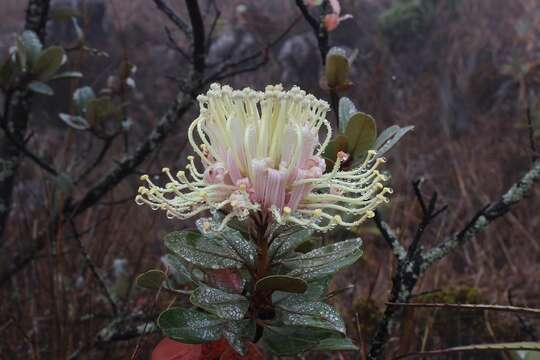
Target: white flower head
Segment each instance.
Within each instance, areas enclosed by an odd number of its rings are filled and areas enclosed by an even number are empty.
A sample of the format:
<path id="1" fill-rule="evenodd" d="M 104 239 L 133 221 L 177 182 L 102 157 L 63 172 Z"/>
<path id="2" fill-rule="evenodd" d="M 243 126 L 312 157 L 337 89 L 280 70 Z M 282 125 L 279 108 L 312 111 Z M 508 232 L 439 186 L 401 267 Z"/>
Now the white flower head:
<path id="1" fill-rule="evenodd" d="M 199 96 L 200 114 L 189 127 L 188 134 L 189 141 L 200 161 L 202 168 L 196 166 L 194 156 L 189 156 L 186 171 L 180 171 L 174 176 L 168 168 L 162 169 L 170 181 L 163 187 L 154 184 L 146 174 L 142 178 L 148 185 L 140 187 L 136 201 L 139 205 L 148 204 L 154 209 L 164 209 L 169 218 L 187 219 L 207 210 L 212 211 L 220 210 L 226 214 L 221 223 L 221 229 L 233 218 L 243 220 L 252 215 L 256 215 L 267 221 L 274 221 L 280 224 L 293 223 L 323 231 L 329 230 L 335 226 L 353 227 L 374 215 L 373 210 L 382 202 L 388 201 L 385 195 L 392 191 L 381 183 L 387 180 L 377 169 L 384 159 L 376 157 L 376 151 L 369 151 L 364 162 L 357 168 L 345 171 L 340 170 L 342 164 L 349 156 L 341 151 L 334 165 L 327 173 L 322 153 L 330 140 L 332 133 L 326 114 L 329 109 L 327 102 L 320 100 L 296 87 L 284 92 L 281 85 L 269 86 L 262 92 L 246 88 L 240 91 L 213 83 L 207 94 Z M 324 132 L 324 140 L 320 142 L 319 135 Z M 344 215 L 352 220 L 344 221 Z"/>

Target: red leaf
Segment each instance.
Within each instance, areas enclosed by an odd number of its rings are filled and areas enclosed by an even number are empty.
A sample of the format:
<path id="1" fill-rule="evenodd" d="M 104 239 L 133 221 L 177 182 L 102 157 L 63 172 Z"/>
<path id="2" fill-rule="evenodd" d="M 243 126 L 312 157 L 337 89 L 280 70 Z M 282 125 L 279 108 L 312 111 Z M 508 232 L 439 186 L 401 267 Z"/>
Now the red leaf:
<path id="1" fill-rule="evenodd" d="M 246 355 L 242 356 L 235 351 L 230 347 L 222 354 L 219 360 L 264 360 L 264 356 L 255 344 L 251 343 L 247 343 L 248 351 Z"/>
<path id="2" fill-rule="evenodd" d="M 202 344 L 202 351 L 201 355 L 200 360 L 218 359 L 223 352 L 230 347 L 226 340 L 222 338 L 221 340 L 213 342 Z"/>
<path id="3" fill-rule="evenodd" d="M 169 338 L 163 338 L 153 350 L 151 360 L 201 360 L 202 348 L 202 344 L 186 344 L 175 341 Z"/>
<path id="4" fill-rule="evenodd" d="M 242 282 L 239 273 L 233 270 L 229 269 L 222 269 L 220 270 L 216 270 L 209 273 L 210 281 L 213 285 L 219 287 L 228 289 L 235 292 L 239 293 L 243 290 L 242 287 Z"/>

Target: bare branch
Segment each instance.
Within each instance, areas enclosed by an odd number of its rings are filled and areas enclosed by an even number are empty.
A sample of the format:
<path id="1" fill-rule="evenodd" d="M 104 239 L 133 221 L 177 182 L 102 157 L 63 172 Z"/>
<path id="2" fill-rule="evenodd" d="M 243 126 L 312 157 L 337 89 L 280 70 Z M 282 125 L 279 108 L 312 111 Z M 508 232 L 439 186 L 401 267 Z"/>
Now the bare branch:
<path id="1" fill-rule="evenodd" d="M 164 0 L 153 0 L 159 10 L 163 12 L 177 27 L 180 30 L 186 35 L 191 43 L 193 40 L 193 36 L 191 27 L 179 16 L 176 13 Z"/>

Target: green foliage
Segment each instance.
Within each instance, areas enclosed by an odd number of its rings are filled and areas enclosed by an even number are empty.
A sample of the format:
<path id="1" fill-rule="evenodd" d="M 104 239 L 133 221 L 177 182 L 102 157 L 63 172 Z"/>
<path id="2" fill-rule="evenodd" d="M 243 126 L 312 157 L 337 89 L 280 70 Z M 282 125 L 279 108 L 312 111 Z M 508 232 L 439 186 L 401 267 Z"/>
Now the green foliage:
<path id="1" fill-rule="evenodd" d="M 261 338 L 266 347 L 276 355 L 295 354 L 310 350 L 353 350 L 357 348 L 345 337 L 345 324 L 336 309 L 324 302 L 324 297 L 331 275 L 356 261 L 361 255 L 361 239 L 355 239 L 324 246 L 303 254 L 296 252 L 297 247 L 310 239 L 312 231 L 294 225 L 276 229 L 271 245 L 266 248 L 268 267 L 266 276 L 257 276 L 261 251 L 239 231 L 229 228 L 216 232 L 213 220 L 201 219 L 197 223 L 198 231 L 173 232 L 165 237 L 165 245 L 171 253 L 162 259 L 172 275 L 179 274 L 185 285 L 193 288 L 189 299 L 193 309 L 174 308 L 164 311 L 158 319 L 158 325 L 165 335 L 185 343 L 200 343 L 225 338 L 238 353 L 245 354 L 245 341 L 254 342 Z M 159 288 L 165 279 L 165 274 L 158 270 L 152 270 L 139 276 L 137 283 L 141 286 Z M 217 287 L 212 281 L 219 274 L 237 285 Z M 195 274 L 202 271 L 202 275 Z"/>
<path id="2" fill-rule="evenodd" d="M 316 249 L 305 254 L 301 254 L 296 256 L 283 259 L 282 262 L 287 268 L 291 269 L 287 275 L 301 278 L 305 280 L 315 279 L 328 276 L 335 273 L 343 268 L 351 265 L 359 259 L 362 254 L 362 240 L 358 238 L 332 244 Z"/>
<path id="3" fill-rule="evenodd" d="M 136 280 L 136 284 L 141 287 L 149 289 L 159 289 L 164 281 L 166 280 L 167 276 L 162 270 L 152 269 L 141 274 L 137 276 Z"/>
<path id="4" fill-rule="evenodd" d="M 339 103 L 339 132 L 328 145 L 323 154 L 326 161 L 327 169 L 331 169 L 336 161 L 338 152 L 342 151 L 348 153 L 350 157 L 345 164 L 348 166 L 359 166 L 364 160 L 368 151 L 373 150 L 377 151 L 377 157 L 381 157 L 391 149 L 405 134 L 414 129 L 413 125 L 401 128 L 397 124 L 385 129 L 377 138 L 377 128 L 375 120 L 369 115 L 358 111 L 353 102 L 348 97 L 341 97 Z"/>
<path id="5" fill-rule="evenodd" d="M 332 47 L 328 52 L 326 57 L 325 74 L 326 83 L 329 88 L 334 89 L 340 89 L 346 87 L 349 83 L 349 75 L 350 65 L 349 60 L 346 55 L 343 49 L 336 47 Z"/>
<path id="6" fill-rule="evenodd" d="M 44 48 L 38 37 L 34 32 L 27 30 L 17 37 L 15 42 L 16 44 L 10 51 L 9 56 L 4 61 L 0 67 L 0 89 L 9 92 L 17 90 L 28 90 L 39 94 L 48 95 L 53 95 L 55 91 L 46 83 L 55 80 L 74 78 L 78 78 L 83 75 L 77 71 L 59 72 L 61 68 L 65 63 L 67 58 L 65 52 L 61 47 L 55 46 Z"/>

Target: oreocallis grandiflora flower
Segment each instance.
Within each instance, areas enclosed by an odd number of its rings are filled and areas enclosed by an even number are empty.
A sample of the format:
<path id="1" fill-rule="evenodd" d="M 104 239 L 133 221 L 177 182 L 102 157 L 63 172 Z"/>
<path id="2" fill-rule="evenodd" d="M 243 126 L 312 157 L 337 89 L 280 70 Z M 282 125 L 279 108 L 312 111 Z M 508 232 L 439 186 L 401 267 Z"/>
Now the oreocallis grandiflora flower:
<path id="1" fill-rule="evenodd" d="M 343 171 L 342 166 L 349 154 L 340 151 L 332 168 L 327 169 L 322 155 L 332 136 L 332 129 L 326 117 L 329 107 L 328 103 L 318 99 L 297 87 L 284 91 L 281 85 L 267 86 L 264 92 L 249 89 L 235 90 L 226 85 L 212 84 L 207 94 L 198 96 L 200 115 L 193 121 L 188 130 L 189 141 L 198 158 L 189 155 L 186 170 L 173 174 L 169 168 L 162 169 L 170 181 L 163 187 L 153 183 L 148 174 L 141 177 L 148 185 L 140 187 L 136 201 L 138 205 L 147 204 L 156 210 L 165 210 L 169 218 L 186 219 L 206 211 L 225 213 L 219 228 L 224 228 L 229 221 L 235 218 L 241 221 L 253 215 L 265 223 L 292 223 L 326 232 L 336 226 L 352 227 L 375 215 L 373 211 L 380 203 L 388 201 L 386 196 L 392 190 L 382 184 L 387 178 L 377 169 L 384 161 L 374 150 L 368 151 L 361 165 Z"/>

